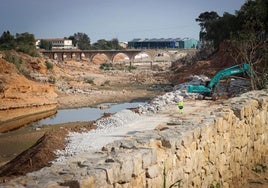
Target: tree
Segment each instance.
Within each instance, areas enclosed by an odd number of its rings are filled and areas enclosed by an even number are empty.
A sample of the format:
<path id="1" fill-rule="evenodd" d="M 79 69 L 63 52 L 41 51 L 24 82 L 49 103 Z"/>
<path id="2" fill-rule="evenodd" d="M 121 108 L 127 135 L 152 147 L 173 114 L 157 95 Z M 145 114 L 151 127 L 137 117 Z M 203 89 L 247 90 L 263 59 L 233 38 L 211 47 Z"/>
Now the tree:
<path id="1" fill-rule="evenodd" d="M 40 47 L 41 49 L 50 50 L 52 49 L 52 42 L 47 41 L 45 40 L 41 40 L 40 43 Z"/>
<path id="2" fill-rule="evenodd" d="M 123 48 L 119 45 L 119 43 L 118 39 L 114 38 L 116 39 L 113 39 L 109 41 L 105 40 L 106 39 L 101 39 L 97 41 L 97 42 L 92 45 L 92 49 L 97 50 L 118 50 Z"/>
<path id="3" fill-rule="evenodd" d="M 0 38 L 0 50 L 7 50 L 14 49 L 15 47 L 15 40 L 13 35 L 11 35 L 9 31 L 4 31 L 1 37 Z"/>
<path id="4" fill-rule="evenodd" d="M 110 41 L 111 45 L 111 49 L 119 50 L 123 48 L 119 45 L 119 40 L 116 38 L 115 38 Z"/>
<path id="5" fill-rule="evenodd" d="M 218 16 L 216 12 L 207 12 L 201 13 L 196 20 L 199 24 L 201 28 L 200 35 L 200 40 L 203 42 L 212 43 L 217 50 L 221 42 L 226 42 L 230 45 L 231 43 L 229 52 L 236 62 L 239 61 L 245 61 L 250 64 L 251 69 L 254 73 L 251 74 L 251 84 L 253 89 L 259 88 L 260 89 L 268 85 L 268 54 L 267 50 L 268 20 L 268 0 L 247 0 L 245 4 L 233 15 L 228 13 L 224 13 L 222 17 Z"/>
<path id="6" fill-rule="evenodd" d="M 254 0 L 248 0 L 241 8 L 237 13 L 238 21 L 239 19 L 240 30 L 244 30 L 246 29 L 254 32 L 258 31 L 261 32 L 265 31 L 267 35 L 268 27 L 268 1 L 266 0 L 258 0 L 252 1 Z"/>
<path id="7" fill-rule="evenodd" d="M 234 15 L 225 12 L 222 17 L 218 16 L 218 14 L 217 13 L 212 11 L 213 12 L 205 12 L 200 14 L 196 21 L 200 22 L 199 24 L 201 28 L 200 35 L 200 40 L 205 44 L 213 44 L 214 49 L 218 49 L 219 46 L 221 42 L 225 40 L 230 38 L 231 34 L 237 31 L 237 17 Z"/>
<path id="8" fill-rule="evenodd" d="M 89 50 L 91 46 L 90 45 L 90 39 L 87 34 L 79 32 L 77 33 L 76 33 L 72 36 L 69 37 L 69 39 L 73 41 L 71 42 L 81 50 Z"/>
<path id="9" fill-rule="evenodd" d="M 35 42 L 35 38 L 33 34 L 30 34 L 27 32 L 19 34 L 17 33 L 15 37 L 12 35 L 11 35 L 9 31 L 5 31 L 7 32 L 3 32 L 2 36 L 0 38 L 0 50 L 9 50 L 14 49 L 17 51 L 23 52 L 28 54 L 32 56 L 38 56 L 38 51 L 37 53 Z"/>
<path id="10" fill-rule="evenodd" d="M 265 87 L 268 83 L 268 52 L 267 37 L 268 31 L 267 27 L 268 11 L 268 2 L 265 0 L 258 0 L 254 1 L 247 1 L 241 8 L 237 13 L 237 18 L 239 22 L 239 29 L 237 33 L 231 37 L 231 43 L 234 49 L 233 53 L 237 56 L 246 61 L 250 64 L 251 68 L 254 72 L 251 76 L 251 84 L 253 89 L 260 89 Z"/>
<path id="11" fill-rule="evenodd" d="M 38 56 L 38 55 L 35 44 L 35 38 L 33 34 L 30 34 L 27 32 L 19 34 L 17 32 L 15 40 L 16 44 L 16 50 L 22 52 L 26 53 L 32 56 Z"/>
<path id="12" fill-rule="evenodd" d="M 105 39 L 101 39 L 99 40 L 95 43 L 92 45 L 92 49 L 97 50 L 108 50 L 109 49 L 108 44 L 108 43 Z"/>
<path id="13" fill-rule="evenodd" d="M 207 32 L 212 28 L 210 28 L 211 22 L 212 22 L 218 19 L 219 17 L 219 15 L 215 12 L 214 11 L 208 12 L 207 11 L 205 12 L 200 14 L 198 18 L 196 18 L 196 21 L 201 23 L 199 23 L 199 24 L 201 28 L 201 30 L 199 34 L 200 40 L 200 41 L 205 42 L 203 41 L 209 40 L 207 36 Z"/>
<path id="14" fill-rule="evenodd" d="M 241 31 L 238 35 L 231 40 L 230 39 L 232 46 L 233 51 L 229 52 L 232 53 L 236 58 L 237 59 L 242 59 L 242 60 L 247 62 L 250 66 L 252 71 L 251 76 L 251 85 L 252 89 L 261 89 L 265 87 L 268 83 L 268 50 L 267 41 L 259 40 L 256 34 L 248 32 L 243 32 Z"/>
<path id="15" fill-rule="evenodd" d="M 216 49 L 218 49 L 221 43 L 222 42 L 226 40 L 230 39 L 231 35 L 237 31 L 237 20 L 236 16 L 225 12 L 222 17 L 220 17 L 216 20 L 212 22 L 207 33 L 207 37 L 208 39 L 213 41 L 213 44 Z"/>

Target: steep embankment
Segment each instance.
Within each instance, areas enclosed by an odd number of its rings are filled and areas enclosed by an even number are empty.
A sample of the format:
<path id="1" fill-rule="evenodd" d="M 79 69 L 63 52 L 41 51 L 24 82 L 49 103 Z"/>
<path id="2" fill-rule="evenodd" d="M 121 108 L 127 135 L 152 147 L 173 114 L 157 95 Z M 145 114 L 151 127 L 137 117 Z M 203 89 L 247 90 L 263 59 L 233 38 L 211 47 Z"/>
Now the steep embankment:
<path id="1" fill-rule="evenodd" d="M 190 54 L 183 58 L 178 60 L 172 64 L 172 69 L 174 72 L 174 74 L 170 75 L 170 80 L 174 83 L 176 84 L 191 80 L 191 77 L 195 75 L 204 75 L 209 77 L 213 77 L 217 72 L 223 69 L 234 65 L 237 64 L 234 59 L 229 53 L 230 49 L 229 48 L 228 43 L 222 43 L 218 51 L 214 52 L 215 53 L 209 52 L 205 50 L 199 51 L 198 53 Z M 238 63 L 243 63 L 241 62 L 238 59 Z"/>
<path id="2" fill-rule="evenodd" d="M 20 73 L 14 64 L 8 62 L 2 58 L 0 60 L 0 96 L 1 100 L 0 107 L 0 132 L 4 132 L 10 130 L 15 129 L 29 122 L 45 117 L 54 113 L 57 105 L 56 99 L 57 95 L 55 92 L 54 85 L 46 83 L 42 83 L 30 80 L 25 77 L 22 73 L 26 73 L 28 66 L 36 71 L 42 71 L 42 62 L 38 59 L 32 58 L 25 56 L 20 59 L 22 66 L 23 64 L 22 62 L 28 61 L 25 67 L 21 66 L 20 69 Z"/>

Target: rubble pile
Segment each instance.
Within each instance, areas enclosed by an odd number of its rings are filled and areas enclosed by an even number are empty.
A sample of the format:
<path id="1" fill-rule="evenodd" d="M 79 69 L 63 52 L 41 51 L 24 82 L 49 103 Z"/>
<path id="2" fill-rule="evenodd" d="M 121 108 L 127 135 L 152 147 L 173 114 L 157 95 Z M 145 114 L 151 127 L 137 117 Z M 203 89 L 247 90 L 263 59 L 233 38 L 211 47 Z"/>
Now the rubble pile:
<path id="1" fill-rule="evenodd" d="M 165 108 L 165 106 L 172 104 L 175 104 L 179 101 L 185 99 L 197 99 L 199 94 L 200 93 L 188 93 L 187 89 L 189 84 L 190 85 L 199 85 L 203 84 L 208 81 L 210 81 L 208 77 L 204 75 L 196 75 L 192 76 L 191 81 L 180 84 L 174 86 L 173 91 L 167 93 L 161 96 L 158 96 L 153 99 L 147 104 L 139 107 L 139 113 L 143 114 L 150 113 L 156 113 L 156 112 Z M 243 93 L 250 91 L 250 84 L 248 80 L 240 78 L 235 78 L 237 79 L 232 78 L 229 82 L 220 82 L 216 87 L 215 93 L 220 96 L 229 96 L 233 95 L 234 96 L 238 96 Z"/>
<path id="2" fill-rule="evenodd" d="M 144 114 L 149 113 L 157 113 L 157 111 L 164 109 L 167 105 L 174 104 L 178 103 L 180 100 L 187 99 L 193 99 L 197 98 L 198 93 L 188 93 L 187 90 L 188 85 L 198 85 L 202 83 L 200 82 L 204 82 L 208 80 L 208 77 L 204 76 L 205 75 L 198 76 L 194 75 L 196 76 L 193 76 L 191 81 L 187 82 L 174 86 L 173 91 L 167 93 L 161 96 L 158 96 L 151 100 L 149 103 L 139 107 L 139 113 Z"/>
<path id="3" fill-rule="evenodd" d="M 102 118 L 96 121 L 95 124 L 98 128 L 96 129 L 108 129 L 110 127 L 121 127 L 125 125 L 125 124 L 138 119 L 140 118 L 140 115 L 131 111 L 132 110 L 122 110 L 115 114 L 110 117 L 104 118 Z"/>

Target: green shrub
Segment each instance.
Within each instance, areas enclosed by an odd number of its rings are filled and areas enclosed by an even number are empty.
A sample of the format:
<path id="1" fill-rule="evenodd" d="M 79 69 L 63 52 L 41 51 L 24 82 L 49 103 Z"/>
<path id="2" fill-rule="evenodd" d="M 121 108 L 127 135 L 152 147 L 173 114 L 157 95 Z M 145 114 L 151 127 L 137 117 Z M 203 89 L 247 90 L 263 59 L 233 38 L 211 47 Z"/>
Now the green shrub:
<path id="1" fill-rule="evenodd" d="M 18 70 L 20 70 L 20 67 L 22 63 L 23 62 L 21 57 L 18 56 L 13 54 L 9 51 L 5 51 L 4 54 L 4 59 L 9 62 L 15 65 Z"/>
<path id="2" fill-rule="evenodd" d="M 87 78 L 86 81 L 86 83 L 90 84 L 94 84 L 94 78 Z"/>
<path id="3" fill-rule="evenodd" d="M 103 70 L 111 70 L 111 65 L 108 63 L 102 63 L 99 68 Z"/>
<path id="4" fill-rule="evenodd" d="M 53 64 L 51 62 L 47 61 L 45 62 L 47 69 L 48 70 L 52 70 L 53 68 Z"/>
<path id="5" fill-rule="evenodd" d="M 218 183 L 220 182 L 216 183 L 216 185 L 211 184 L 210 187 L 211 188 L 221 188 L 222 187 L 222 183 Z"/>
<path id="6" fill-rule="evenodd" d="M 20 70 L 18 71 L 26 77 L 30 78 L 30 70 L 27 69 L 27 68 L 20 66 L 18 70 Z"/>
<path id="7" fill-rule="evenodd" d="M 130 72 L 133 70 L 134 70 L 138 67 L 132 66 L 128 66 L 127 70 Z"/>
<path id="8" fill-rule="evenodd" d="M 252 167 L 252 171 L 254 171 L 256 173 L 262 173 L 266 172 L 267 168 L 267 166 L 263 164 L 259 164 L 259 162 L 253 169 Z"/>
<path id="9" fill-rule="evenodd" d="M 17 51 L 25 53 L 33 57 L 38 57 L 39 55 L 35 47 L 25 44 L 23 44 L 19 45 L 16 49 Z"/>
<path id="10" fill-rule="evenodd" d="M 48 82 L 54 84 L 56 83 L 56 79 L 53 77 L 49 77 Z"/>

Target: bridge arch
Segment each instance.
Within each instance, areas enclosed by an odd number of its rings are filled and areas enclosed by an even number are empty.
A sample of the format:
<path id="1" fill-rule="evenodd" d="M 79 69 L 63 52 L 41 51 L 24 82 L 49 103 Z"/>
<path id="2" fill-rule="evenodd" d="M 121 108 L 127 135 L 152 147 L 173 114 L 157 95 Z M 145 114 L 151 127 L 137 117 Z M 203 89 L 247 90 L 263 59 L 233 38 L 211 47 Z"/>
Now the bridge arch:
<path id="1" fill-rule="evenodd" d="M 95 59 L 98 57 L 102 57 L 100 56 L 104 57 L 103 56 L 107 59 L 106 60 L 104 63 L 106 62 L 111 63 L 111 61 L 109 57 L 109 55 L 108 57 L 106 53 L 93 53 L 92 55 L 91 53 L 89 60 L 92 62 L 94 62 L 94 58 Z"/>
<path id="2" fill-rule="evenodd" d="M 172 60 L 172 55 L 168 50 L 158 49 L 157 50 L 155 49 L 149 50 L 151 49 L 148 49 L 141 51 L 147 53 L 145 54 L 150 54 L 151 59 L 153 62 L 157 60 L 158 59 L 159 59 L 158 57 L 168 56 L 171 62 Z"/>
<path id="3" fill-rule="evenodd" d="M 116 57 L 122 55 L 120 56 L 124 56 L 124 60 L 122 62 L 127 62 L 125 61 L 129 62 L 130 60 L 130 58 L 126 53 L 120 52 L 113 54 L 112 59 L 112 63 L 115 63 L 116 61 Z M 118 61 L 120 62 L 122 61 Z"/>
<path id="4" fill-rule="evenodd" d="M 133 61 L 134 63 L 140 61 L 147 61 L 152 62 L 153 60 L 152 54 L 151 54 L 146 51 L 143 51 L 141 52 L 136 55 L 135 56 Z"/>

